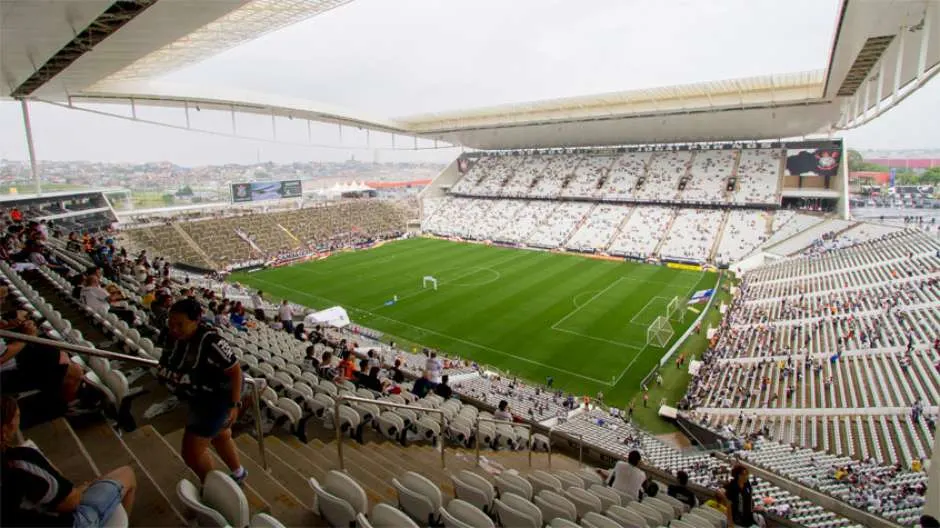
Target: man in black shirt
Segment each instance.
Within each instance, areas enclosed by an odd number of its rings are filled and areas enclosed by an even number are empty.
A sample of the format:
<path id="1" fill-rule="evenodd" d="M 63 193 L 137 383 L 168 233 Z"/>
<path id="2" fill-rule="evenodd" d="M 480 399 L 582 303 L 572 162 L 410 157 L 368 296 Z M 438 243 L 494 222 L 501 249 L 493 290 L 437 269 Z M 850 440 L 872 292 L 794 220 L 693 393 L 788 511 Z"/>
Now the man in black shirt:
<path id="1" fill-rule="evenodd" d="M 176 302 L 169 311 L 168 324 L 168 341 L 158 367 L 159 378 L 182 400 L 188 402 L 189 414 L 182 445 L 182 456 L 189 467 L 202 479 L 214 468 L 208 449 L 210 442 L 230 470 L 233 479 L 240 483 L 247 473 L 241 465 L 231 433 L 231 426 L 237 418 L 242 405 L 243 376 L 237 359 L 226 342 L 212 327 L 202 322 L 202 310 L 198 301 L 188 298 Z"/>
<path id="2" fill-rule="evenodd" d="M 749 479 L 749 473 L 746 467 L 741 464 L 736 464 L 731 471 L 731 479 L 724 487 L 725 495 L 731 506 L 730 513 L 735 525 L 745 527 L 758 526 L 762 528 L 766 525 L 762 515 L 754 513 L 753 492 Z"/>
<path id="3" fill-rule="evenodd" d="M 688 505 L 690 509 L 696 507 L 697 503 L 697 497 L 687 488 L 689 477 L 685 471 L 680 470 L 677 473 L 678 484 L 670 484 L 667 489 L 667 494 Z"/>
<path id="4" fill-rule="evenodd" d="M 453 391 L 451 387 L 450 388 L 448 384 L 449 378 L 448 374 L 441 377 L 441 383 L 437 385 L 434 389 L 435 394 L 445 399 L 449 399 L 452 395 Z"/>

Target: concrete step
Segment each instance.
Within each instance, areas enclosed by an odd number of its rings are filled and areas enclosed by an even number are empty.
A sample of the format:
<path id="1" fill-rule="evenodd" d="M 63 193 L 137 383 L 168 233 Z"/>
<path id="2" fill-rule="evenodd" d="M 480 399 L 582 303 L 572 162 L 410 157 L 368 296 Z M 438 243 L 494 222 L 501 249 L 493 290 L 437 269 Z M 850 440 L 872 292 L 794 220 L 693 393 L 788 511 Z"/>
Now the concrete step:
<path id="1" fill-rule="evenodd" d="M 245 450 L 239 449 L 241 463 L 247 470 L 252 481 L 252 486 L 271 507 L 271 515 L 287 526 L 325 526 L 324 522 L 307 506 L 310 502 L 305 503 L 293 493 L 272 474 L 264 470 L 262 466 L 248 455 L 246 451 L 258 452 L 257 443 Z"/>
<path id="2" fill-rule="evenodd" d="M 135 505 L 130 517 L 130 524 L 138 526 L 179 526 L 186 523 L 183 514 L 174 507 L 136 456 L 105 420 L 83 420 L 81 425 L 73 427 L 77 435 L 102 475 L 122 466 L 131 466 L 136 474 L 138 486 Z"/>
<path id="3" fill-rule="evenodd" d="M 385 482 L 377 478 L 354 462 L 347 459 L 344 470 L 361 485 L 365 491 L 370 505 L 370 511 L 373 506 L 382 502 L 397 503 L 397 494 L 389 482 Z M 319 445 L 313 443 L 305 444 L 298 439 L 293 439 L 289 437 L 284 439 L 284 445 L 291 448 L 307 460 L 310 466 L 317 466 L 332 469 L 339 469 L 338 461 L 334 445 L 330 445 L 325 450 L 322 442 L 316 441 Z M 313 468 L 309 468 L 308 473 L 314 473 Z"/>
<path id="4" fill-rule="evenodd" d="M 180 480 L 187 479 L 194 483 L 198 482 L 198 478 L 185 464 L 175 448 L 169 444 L 163 436 L 150 425 L 139 428 L 133 432 L 125 435 L 122 439 L 132 451 L 157 485 L 175 508 L 185 516 L 189 513 L 177 494 L 176 489 Z"/>
<path id="5" fill-rule="evenodd" d="M 307 477 L 297 469 L 298 464 L 294 458 L 301 456 L 292 452 L 292 457 L 283 458 L 274 454 L 271 450 L 267 450 L 266 457 L 270 475 L 288 490 L 306 507 L 311 508 L 315 502 L 315 494 L 307 481 Z M 261 458 L 255 440 L 247 435 L 242 435 L 235 439 L 241 455 L 260 465 Z"/>
<path id="6" fill-rule="evenodd" d="M 271 513 L 271 507 L 254 488 L 254 480 L 253 475 L 249 474 L 242 486 L 243 491 L 248 501 L 250 511 L 252 516 L 258 513 Z M 184 430 L 179 429 L 164 436 L 165 440 L 172 446 L 181 446 Z M 210 447 L 209 451 L 212 458 L 215 468 L 228 474 L 229 470 L 216 453 L 214 449 Z"/>
<path id="7" fill-rule="evenodd" d="M 24 436 L 27 440 L 32 440 L 43 453 L 64 476 L 75 483 L 80 483 L 95 480 L 100 474 L 99 470 L 71 427 L 65 418 L 59 418 L 54 420 L 40 424 L 23 431 Z"/>

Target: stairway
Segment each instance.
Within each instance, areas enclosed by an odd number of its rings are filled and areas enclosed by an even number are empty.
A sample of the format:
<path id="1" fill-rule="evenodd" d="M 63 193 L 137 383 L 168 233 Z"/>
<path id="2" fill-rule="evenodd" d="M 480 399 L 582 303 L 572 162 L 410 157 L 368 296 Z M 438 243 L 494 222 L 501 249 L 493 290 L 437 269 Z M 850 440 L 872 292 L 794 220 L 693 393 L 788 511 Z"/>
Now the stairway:
<path id="1" fill-rule="evenodd" d="M 740 149 L 735 151 L 735 157 L 731 173 L 731 177 L 736 181 L 735 188 L 730 191 L 726 189 L 723 196 L 723 202 L 728 203 L 732 202 L 733 195 L 740 186 L 740 182 L 738 180 L 738 174 L 742 152 Z"/>
<path id="2" fill-rule="evenodd" d="M 721 242 L 721 241 L 725 235 L 725 230 L 727 226 L 728 219 L 730 215 L 730 210 L 725 210 L 722 217 L 721 224 L 714 242 L 707 259 L 710 262 L 714 262 L 715 257 Z"/>
<path id="3" fill-rule="evenodd" d="M 665 242 L 668 238 L 679 212 L 678 208 L 672 212 L 672 215 L 667 225 L 659 242 L 658 242 L 650 256 L 653 257 L 658 257 L 661 249 Z"/>
<path id="4" fill-rule="evenodd" d="M 203 249 L 192 238 L 178 223 L 174 222 L 170 224 L 184 241 L 187 244 L 200 256 L 211 269 L 218 269 L 219 267 Z"/>
<path id="5" fill-rule="evenodd" d="M 594 203 L 589 211 L 583 216 L 572 230 L 568 233 L 563 241 L 560 245 L 560 247 L 565 248 L 567 247 L 568 243 L 575 233 L 577 233 L 584 225 L 588 220 L 598 206 L 599 203 Z"/>
<path id="6" fill-rule="evenodd" d="M 634 213 L 638 207 L 631 207 L 628 213 L 623 218 L 616 228 L 607 242 L 601 249 L 602 251 L 606 253 L 611 245 L 618 235 L 623 229 L 627 224 Z"/>
<path id="7" fill-rule="evenodd" d="M 300 247 L 302 244 L 301 240 L 297 237 L 288 229 L 280 223 L 276 223 L 276 226 L 282 230 L 295 244 L 295 247 Z"/>
<path id="8" fill-rule="evenodd" d="M 163 436 L 150 424 L 120 436 L 103 418 L 94 416 L 71 421 L 61 418 L 27 429 L 23 435 L 32 440 L 61 472 L 76 483 L 90 481 L 120 466 L 131 465 L 136 473 L 138 484 L 137 498 L 130 519 L 131 526 L 181 526 L 190 524 L 190 514 L 176 493 L 177 484 L 184 478 L 196 483 L 197 477 L 185 464 L 179 454 L 184 429 L 176 429 Z M 307 480 L 312 477 L 322 482 L 328 472 L 340 469 L 336 441 L 332 431 L 313 424 L 309 429 L 312 439 L 307 443 L 285 433 L 265 437 L 267 471 L 263 470 L 257 441 L 248 434 L 236 435 L 236 444 L 242 463 L 249 475 L 243 487 L 252 514 L 269 513 L 287 526 L 327 526 L 315 511 L 315 495 Z M 397 493 L 390 482 L 409 471 L 418 472 L 439 486 L 445 497 L 455 496 L 450 475 L 466 469 L 492 481 L 492 471 L 508 470 L 529 471 L 528 453 L 524 451 L 485 451 L 481 453 L 488 471 L 476 465 L 474 450 L 448 447 L 445 451 L 446 468 L 440 468 L 440 448 L 424 445 L 400 446 L 367 429 L 363 445 L 345 438 L 343 445 L 345 471 L 365 489 L 370 509 L 380 503 L 398 505 Z M 552 468 L 577 471 L 580 465 L 575 460 L 556 454 L 552 460 Z M 547 454 L 534 453 L 531 469 L 548 469 Z M 216 468 L 225 468 L 215 451 L 209 449 Z"/>

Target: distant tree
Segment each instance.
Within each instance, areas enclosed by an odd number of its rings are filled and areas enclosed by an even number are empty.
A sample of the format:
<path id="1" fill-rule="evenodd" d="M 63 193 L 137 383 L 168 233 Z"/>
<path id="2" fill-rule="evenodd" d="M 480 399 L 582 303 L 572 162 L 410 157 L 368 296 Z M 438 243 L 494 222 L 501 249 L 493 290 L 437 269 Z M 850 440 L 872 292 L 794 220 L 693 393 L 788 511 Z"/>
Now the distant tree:
<path id="1" fill-rule="evenodd" d="M 929 185 L 935 185 L 940 184 L 940 167 L 934 167 L 929 169 L 922 173 L 920 179 L 922 184 Z"/>
<path id="2" fill-rule="evenodd" d="M 864 159 L 862 155 L 856 150 L 848 150 L 848 155 L 849 171 L 859 171 L 864 170 L 861 168 L 864 163 Z"/>
<path id="3" fill-rule="evenodd" d="M 166 205 L 170 205 L 174 204 L 175 200 L 175 196 L 171 193 L 167 193 L 162 196 L 163 201 Z"/>
<path id="4" fill-rule="evenodd" d="M 920 184 L 921 180 L 920 176 L 912 171 L 906 171 L 902 172 L 900 170 L 896 175 L 896 184 L 901 185 L 916 185 Z"/>
<path id="5" fill-rule="evenodd" d="M 176 196 L 179 197 L 190 197 L 194 195 L 192 188 L 188 185 L 186 185 L 177 191 Z"/>

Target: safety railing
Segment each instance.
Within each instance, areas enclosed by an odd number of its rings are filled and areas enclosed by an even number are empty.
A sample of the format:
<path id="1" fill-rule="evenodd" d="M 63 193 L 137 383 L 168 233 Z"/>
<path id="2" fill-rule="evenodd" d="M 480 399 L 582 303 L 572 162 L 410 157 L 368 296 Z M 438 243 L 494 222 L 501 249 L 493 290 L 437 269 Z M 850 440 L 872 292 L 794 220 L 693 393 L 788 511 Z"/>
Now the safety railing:
<path id="1" fill-rule="evenodd" d="M 579 468 L 583 468 L 583 434 L 574 435 L 573 433 L 565 433 L 571 436 L 577 436 L 578 440 L 578 454 Z M 548 469 L 551 470 L 552 456 L 552 437 L 555 431 L 554 426 L 548 430 Z"/>
<path id="2" fill-rule="evenodd" d="M 333 424 L 336 431 L 336 441 L 340 470 L 344 470 L 343 441 L 343 434 L 339 422 L 339 411 L 343 402 L 355 402 L 374 405 L 381 407 L 407 409 L 417 414 L 424 413 L 438 414 L 440 417 L 440 436 L 438 440 L 440 447 L 442 469 L 446 468 L 445 449 L 445 443 L 444 439 L 446 424 L 445 413 L 439 409 L 427 408 L 370 399 L 347 395 L 337 396 L 335 400 L 333 412 Z"/>
<path id="3" fill-rule="evenodd" d="M 43 345 L 79 354 L 111 360 L 117 360 L 148 367 L 158 367 L 159 363 L 157 360 L 92 348 L 63 341 L 53 340 L 5 330 L 0 330 L 0 337 L 10 340 L 21 341 Z M 253 378 L 243 374 L 243 380 L 252 387 L 252 404 L 255 421 L 257 439 L 262 466 L 266 471 L 268 468 L 263 433 L 259 383 Z"/>
<path id="4" fill-rule="evenodd" d="M 476 465 L 478 466 L 480 462 L 480 441 L 479 426 L 481 422 L 506 425 L 512 428 L 517 427 L 525 427 L 528 431 L 528 439 L 527 443 L 528 455 L 528 464 L 531 469 L 532 465 L 532 438 L 533 432 L 532 425 L 527 423 L 518 423 L 505 420 L 501 420 L 477 417 L 475 423 L 475 447 L 476 451 L 475 458 Z"/>

